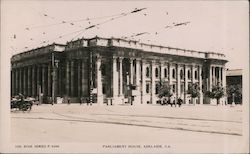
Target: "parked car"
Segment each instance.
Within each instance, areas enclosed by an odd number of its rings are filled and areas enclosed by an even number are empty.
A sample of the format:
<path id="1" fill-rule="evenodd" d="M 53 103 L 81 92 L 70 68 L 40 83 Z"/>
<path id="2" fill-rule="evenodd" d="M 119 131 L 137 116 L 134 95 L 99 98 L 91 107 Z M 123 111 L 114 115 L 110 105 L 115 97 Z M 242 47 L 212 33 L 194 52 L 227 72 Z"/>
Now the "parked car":
<path id="1" fill-rule="evenodd" d="M 32 109 L 33 101 L 25 99 L 25 100 L 20 99 L 18 100 L 11 100 L 11 109 L 14 109 L 24 111 L 30 111 Z"/>

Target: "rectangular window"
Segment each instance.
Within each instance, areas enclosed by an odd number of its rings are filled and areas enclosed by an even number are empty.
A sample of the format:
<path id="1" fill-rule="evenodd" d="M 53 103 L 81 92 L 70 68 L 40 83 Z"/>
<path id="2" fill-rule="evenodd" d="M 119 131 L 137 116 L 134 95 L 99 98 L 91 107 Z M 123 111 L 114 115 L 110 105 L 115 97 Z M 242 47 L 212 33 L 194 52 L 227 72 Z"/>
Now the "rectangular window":
<path id="1" fill-rule="evenodd" d="M 155 89 L 155 94 L 158 94 L 159 92 L 159 84 L 156 84 Z"/>
<path id="2" fill-rule="evenodd" d="M 176 85 L 174 83 L 172 87 L 173 87 L 173 93 L 177 92 L 176 91 Z"/>
<path id="3" fill-rule="evenodd" d="M 146 85 L 146 93 L 149 93 L 150 89 L 150 86 L 148 82 Z"/>

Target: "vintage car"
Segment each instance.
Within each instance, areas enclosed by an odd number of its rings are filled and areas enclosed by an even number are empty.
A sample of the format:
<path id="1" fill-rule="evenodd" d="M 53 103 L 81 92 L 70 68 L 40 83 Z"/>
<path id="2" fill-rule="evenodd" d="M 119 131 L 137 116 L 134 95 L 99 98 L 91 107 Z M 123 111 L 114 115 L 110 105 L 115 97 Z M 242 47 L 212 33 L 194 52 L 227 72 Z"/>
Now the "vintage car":
<path id="1" fill-rule="evenodd" d="M 22 111 L 30 111 L 32 109 L 33 101 L 31 100 L 23 99 L 25 100 L 19 99 L 15 99 L 17 100 L 11 100 L 11 109 L 14 109 Z"/>

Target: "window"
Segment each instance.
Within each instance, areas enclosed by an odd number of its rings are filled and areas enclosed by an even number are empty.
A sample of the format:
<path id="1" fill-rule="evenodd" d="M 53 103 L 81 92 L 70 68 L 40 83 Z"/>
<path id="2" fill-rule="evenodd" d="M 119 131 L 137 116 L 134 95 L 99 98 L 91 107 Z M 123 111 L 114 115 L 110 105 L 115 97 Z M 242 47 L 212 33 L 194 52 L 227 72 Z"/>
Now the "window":
<path id="1" fill-rule="evenodd" d="M 148 82 L 146 85 L 146 93 L 149 93 L 150 86 Z"/>
<path id="2" fill-rule="evenodd" d="M 164 72 L 164 77 L 167 78 L 167 69 L 165 67 Z"/>
<path id="3" fill-rule="evenodd" d="M 106 94 L 106 85 L 104 83 L 102 86 L 102 90 L 103 94 Z"/>
<path id="4" fill-rule="evenodd" d="M 159 72 L 157 67 L 155 70 L 155 77 L 158 78 L 159 76 Z"/>
<path id="5" fill-rule="evenodd" d="M 198 77 L 198 73 L 196 69 L 195 74 L 195 79 L 199 78 Z"/>
<path id="6" fill-rule="evenodd" d="M 159 92 L 159 84 L 156 84 L 155 90 L 155 94 L 158 94 Z"/>
<path id="7" fill-rule="evenodd" d="M 188 89 L 189 91 L 192 85 L 191 83 L 188 83 Z"/>
<path id="8" fill-rule="evenodd" d="M 146 67 L 146 77 L 149 77 L 150 72 L 149 71 L 149 67 Z"/>
<path id="9" fill-rule="evenodd" d="M 102 64 L 101 67 L 101 72 L 102 76 L 105 76 L 106 74 L 106 68 L 105 64 Z"/>
<path id="10" fill-rule="evenodd" d="M 188 72 L 188 79 L 191 79 L 191 73 L 189 69 Z"/>
<path id="11" fill-rule="evenodd" d="M 180 70 L 180 78 L 183 79 L 184 77 L 183 70 Z"/>
<path id="12" fill-rule="evenodd" d="M 176 91 L 176 87 L 175 84 L 172 85 L 173 89 L 173 93 L 177 92 Z"/>
<path id="13" fill-rule="evenodd" d="M 173 69 L 172 72 L 172 77 L 174 80 L 176 76 L 175 73 L 175 69 Z"/>

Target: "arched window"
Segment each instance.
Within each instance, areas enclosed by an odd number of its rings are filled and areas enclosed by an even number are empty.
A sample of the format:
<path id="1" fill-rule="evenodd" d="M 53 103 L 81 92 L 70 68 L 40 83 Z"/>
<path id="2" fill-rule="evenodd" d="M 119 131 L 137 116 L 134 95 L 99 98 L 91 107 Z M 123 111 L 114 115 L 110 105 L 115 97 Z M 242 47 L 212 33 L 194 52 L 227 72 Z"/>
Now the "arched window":
<path id="1" fill-rule="evenodd" d="M 155 68 L 155 77 L 158 78 L 159 77 L 159 73 L 158 68 Z"/>
<path id="2" fill-rule="evenodd" d="M 172 71 L 172 78 L 175 79 L 176 75 L 175 70 L 174 68 Z"/>
<path id="3" fill-rule="evenodd" d="M 150 71 L 149 72 L 149 67 L 146 67 L 146 77 L 149 77 Z"/>
<path id="4" fill-rule="evenodd" d="M 195 79 L 199 78 L 198 77 L 198 73 L 196 69 L 195 74 Z"/>
<path id="5" fill-rule="evenodd" d="M 165 68 L 164 71 L 164 77 L 167 78 L 167 72 L 168 74 L 167 69 L 168 68 Z"/>
<path id="6" fill-rule="evenodd" d="M 183 79 L 184 77 L 183 70 L 180 70 L 180 79 Z"/>
<path id="7" fill-rule="evenodd" d="M 188 72 L 188 79 L 191 79 L 191 73 L 189 69 Z"/>

